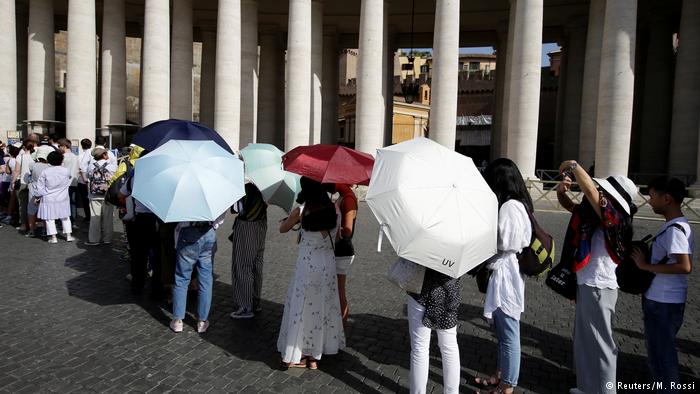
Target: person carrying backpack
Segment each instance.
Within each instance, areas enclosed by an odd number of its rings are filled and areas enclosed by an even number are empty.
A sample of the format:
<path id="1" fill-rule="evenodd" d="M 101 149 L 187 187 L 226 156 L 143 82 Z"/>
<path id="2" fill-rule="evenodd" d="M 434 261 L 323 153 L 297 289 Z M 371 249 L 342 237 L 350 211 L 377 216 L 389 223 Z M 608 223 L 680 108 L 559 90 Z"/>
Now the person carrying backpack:
<path id="1" fill-rule="evenodd" d="M 630 179 L 621 175 L 610 176 L 606 178 L 592 178 L 576 161 L 568 160 L 561 164 L 559 170 L 564 177 L 557 189 L 557 196 L 561 205 L 572 213 L 562 253 L 562 260 L 570 261 L 576 276 L 576 305 L 574 331 L 574 360 L 577 382 L 577 387 L 570 390 L 571 394 L 590 393 L 616 393 L 616 388 L 609 382 L 616 382 L 617 348 L 614 341 L 612 327 L 619 287 L 615 271 L 616 267 L 629 252 L 628 247 L 632 239 L 632 220 L 637 209 L 632 201 L 638 190 Z M 566 194 L 574 177 L 585 197 L 580 204 L 574 204 Z"/>
<path id="2" fill-rule="evenodd" d="M 489 378 L 475 378 L 475 384 L 491 393 L 512 393 L 518 382 L 521 356 L 519 318 L 524 309 L 524 280 L 520 271 L 518 254 L 531 243 L 532 231 L 529 213 L 533 212 L 533 205 L 528 191 L 517 165 L 509 159 L 502 158 L 494 161 L 486 167 L 484 174 L 485 180 L 497 197 L 499 204 L 497 254 L 487 261 L 487 268 L 492 271 L 488 284 L 483 314 L 491 324 L 498 340 L 497 370 L 495 375 Z"/>
<path id="3" fill-rule="evenodd" d="M 694 248 L 694 239 L 691 227 L 681 209 L 681 205 L 686 194 L 685 184 L 677 178 L 659 177 L 649 183 L 649 203 L 655 213 L 664 216 L 666 222 L 658 232 L 651 249 L 651 261 L 637 248 L 633 249 L 631 256 L 640 269 L 656 274 L 649 288 L 644 294 L 642 300 L 645 339 L 650 371 L 654 381 L 663 383 L 664 392 L 677 393 L 681 390 L 677 387 L 679 381 L 678 358 L 675 342 L 675 338 L 683 322 L 684 312 L 688 288 L 687 277 L 692 270 L 692 259 Z"/>
<path id="4" fill-rule="evenodd" d="M 91 212 L 88 240 L 84 245 L 93 246 L 103 244 L 110 244 L 113 231 L 113 206 L 105 202 L 105 195 L 108 188 L 108 183 L 117 169 L 117 166 L 108 160 L 108 152 L 103 148 L 98 147 L 92 150 L 93 160 L 89 163 L 87 171 L 88 179 L 88 195 L 90 202 L 90 214 Z"/>

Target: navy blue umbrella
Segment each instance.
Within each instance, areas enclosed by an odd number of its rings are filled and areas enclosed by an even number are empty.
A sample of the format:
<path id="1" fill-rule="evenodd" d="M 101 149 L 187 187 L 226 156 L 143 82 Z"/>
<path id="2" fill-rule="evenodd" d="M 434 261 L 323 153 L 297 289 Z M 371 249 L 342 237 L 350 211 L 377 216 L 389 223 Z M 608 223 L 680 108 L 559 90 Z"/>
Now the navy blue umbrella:
<path id="1" fill-rule="evenodd" d="M 151 151 L 171 140 L 209 140 L 213 141 L 227 151 L 233 153 L 231 148 L 217 132 L 199 123 L 176 119 L 169 119 L 152 123 L 144 127 L 135 134 L 132 143 L 150 151 Z"/>

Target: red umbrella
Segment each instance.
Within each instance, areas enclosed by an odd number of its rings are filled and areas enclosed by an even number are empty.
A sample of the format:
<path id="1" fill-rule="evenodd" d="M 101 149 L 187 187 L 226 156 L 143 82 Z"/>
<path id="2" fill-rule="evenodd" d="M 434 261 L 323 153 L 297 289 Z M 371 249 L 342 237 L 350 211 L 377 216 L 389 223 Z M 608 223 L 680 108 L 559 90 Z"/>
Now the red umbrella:
<path id="1" fill-rule="evenodd" d="M 338 145 L 321 144 L 306 146 L 299 146 L 282 156 L 282 162 L 285 170 L 307 177 L 322 183 L 335 183 L 368 185 L 374 164 L 374 159 L 371 155 Z"/>

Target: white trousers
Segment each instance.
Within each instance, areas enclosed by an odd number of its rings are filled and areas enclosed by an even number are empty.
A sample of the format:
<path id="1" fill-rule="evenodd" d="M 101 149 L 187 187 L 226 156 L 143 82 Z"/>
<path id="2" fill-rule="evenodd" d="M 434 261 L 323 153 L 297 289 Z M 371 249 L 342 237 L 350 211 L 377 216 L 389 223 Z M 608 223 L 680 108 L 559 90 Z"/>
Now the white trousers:
<path id="1" fill-rule="evenodd" d="M 56 235 L 57 231 L 56 227 L 55 220 L 45 220 L 46 226 L 46 234 L 49 236 Z M 72 230 L 72 226 L 70 218 L 62 218 L 61 221 L 63 232 L 65 234 L 71 234 Z"/>
<path id="2" fill-rule="evenodd" d="M 415 394 L 422 394 L 426 392 L 429 370 L 429 353 L 431 334 L 431 330 L 423 325 L 422 320 L 426 309 L 408 295 L 407 309 L 411 343 L 410 366 L 410 393 Z M 458 393 L 460 381 L 460 363 L 459 350 L 457 342 L 457 327 L 445 330 L 437 330 L 438 343 L 442 357 L 444 393 Z"/>

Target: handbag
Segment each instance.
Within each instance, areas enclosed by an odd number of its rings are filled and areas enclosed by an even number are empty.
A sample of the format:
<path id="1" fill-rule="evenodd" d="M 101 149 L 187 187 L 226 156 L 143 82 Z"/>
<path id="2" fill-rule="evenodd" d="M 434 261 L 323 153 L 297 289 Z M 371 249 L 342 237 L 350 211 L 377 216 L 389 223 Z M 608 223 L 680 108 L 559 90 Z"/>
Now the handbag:
<path id="1" fill-rule="evenodd" d="M 412 262 L 403 258 L 399 257 L 390 267 L 388 271 L 388 279 L 397 286 L 406 291 L 411 293 L 420 294 L 422 289 L 425 272 L 425 267 Z"/>
<path id="2" fill-rule="evenodd" d="M 550 270 L 547 276 L 545 283 L 547 286 L 558 294 L 570 300 L 576 300 L 576 293 L 577 281 L 576 274 L 573 270 L 573 266 L 570 261 L 563 259 L 559 263 Z"/>
<path id="3" fill-rule="evenodd" d="M 467 274 L 475 278 L 479 292 L 483 294 L 486 294 L 490 278 L 492 271 L 488 267 L 488 261 L 485 261 L 474 268 L 467 272 Z"/>
<path id="4" fill-rule="evenodd" d="M 353 243 L 351 238 L 346 237 L 342 237 L 335 241 L 335 257 L 346 257 L 355 255 Z"/>

